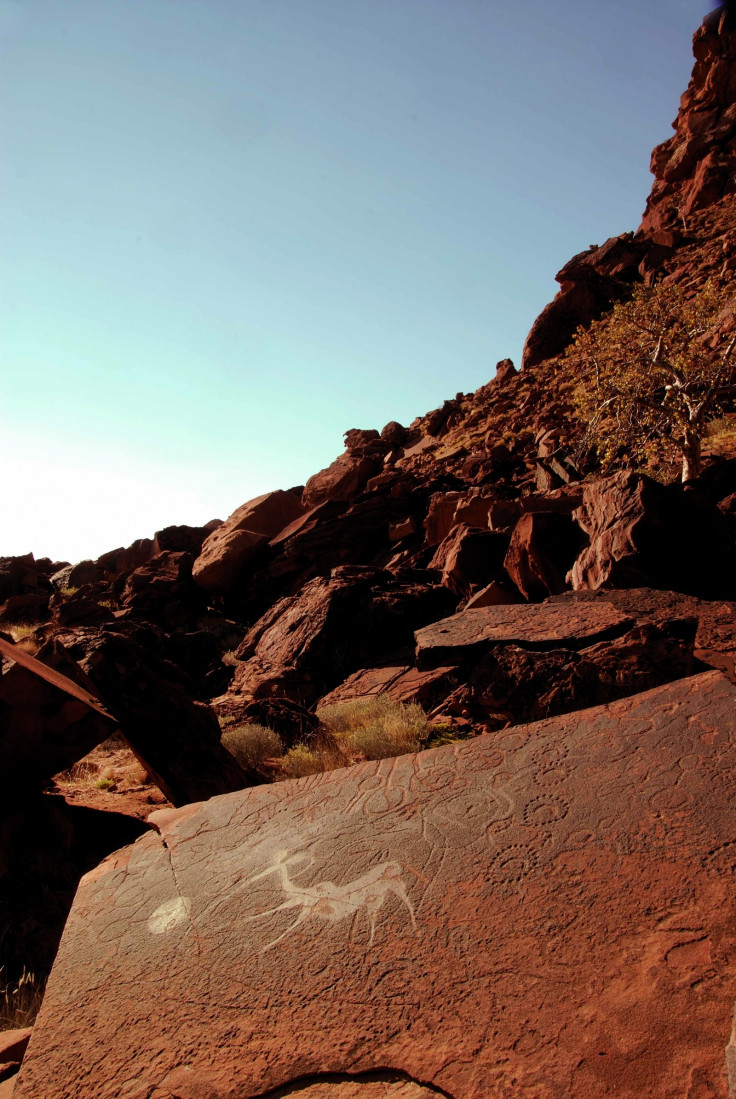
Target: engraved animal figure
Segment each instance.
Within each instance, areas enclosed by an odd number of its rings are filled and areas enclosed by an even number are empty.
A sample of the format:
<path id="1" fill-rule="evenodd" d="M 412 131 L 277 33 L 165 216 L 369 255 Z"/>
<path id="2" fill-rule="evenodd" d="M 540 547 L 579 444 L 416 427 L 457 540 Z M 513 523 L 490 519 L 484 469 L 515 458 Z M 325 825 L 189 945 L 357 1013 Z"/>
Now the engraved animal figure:
<path id="1" fill-rule="evenodd" d="M 373 943 L 377 913 L 390 894 L 395 895 L 404 905 L 409 913 L 413 928 L 417 927 L 413 908 L 402 879 L 400 865 L 394 861 L 384 862 L 372 868 L 361 877 L 344 885 L 338 885 L 330 881 L 324 881 L 311 885 L 301 885 L 291 880 L 288 869 L 305 861 L 311 862 L 310 856 L 300 851 L 290 855 L 286 850 L 276 851 L 274 864 L 243 883 L 249 884 L 274 873 L 279 875 L 282 889 L 286 897 L 282 904 L 247 917 L 250 920 L 260 919 L 281 911 L 292 909 L 300 909 L 297 919 L 280 935 L 261 949 L 261 953 L 272 948 L 307 919 L 314 916 L 335 920 L 355 915 L 363 908 L 367 913 L 371 928 L 369 946 Z"/>

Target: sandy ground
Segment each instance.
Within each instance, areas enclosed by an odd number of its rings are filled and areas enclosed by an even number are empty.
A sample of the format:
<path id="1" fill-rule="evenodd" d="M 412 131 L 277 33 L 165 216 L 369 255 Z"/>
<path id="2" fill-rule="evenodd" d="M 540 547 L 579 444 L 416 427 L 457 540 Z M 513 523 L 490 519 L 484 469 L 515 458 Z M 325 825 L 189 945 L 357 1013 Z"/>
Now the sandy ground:
<path id="1" fill-rule="evenodd" d="M 143 819 L 154 810 L 171 805 L 156 785 L 150 781 L 144 768 L 120 738 L 113 737 L 93 750 L 69 770 L 54 776 L 54 788 L 65 797 L 70 804 L 123 813 Z"/>

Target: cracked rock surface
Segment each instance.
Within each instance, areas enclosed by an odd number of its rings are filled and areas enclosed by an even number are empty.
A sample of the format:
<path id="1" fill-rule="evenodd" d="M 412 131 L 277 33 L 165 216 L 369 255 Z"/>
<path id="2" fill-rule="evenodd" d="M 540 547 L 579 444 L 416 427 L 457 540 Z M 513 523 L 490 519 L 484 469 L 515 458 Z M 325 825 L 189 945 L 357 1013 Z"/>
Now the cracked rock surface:
<path id="1" fill-rule="evenodd" d="M 156 815 L 158 829 L 104 861 L 81 882 L 13 1099 L 226 1099 L 303 1093 L 311 1098 L 444 1095 L 457 1099 L 522 1096 L 537 1099 L 727 1094 L 725 1052 L 733 1006 L 736 899 L 732 888 L 735 688 L 716 670 L 616 702 L 425 752 L 223 796 Z"/>

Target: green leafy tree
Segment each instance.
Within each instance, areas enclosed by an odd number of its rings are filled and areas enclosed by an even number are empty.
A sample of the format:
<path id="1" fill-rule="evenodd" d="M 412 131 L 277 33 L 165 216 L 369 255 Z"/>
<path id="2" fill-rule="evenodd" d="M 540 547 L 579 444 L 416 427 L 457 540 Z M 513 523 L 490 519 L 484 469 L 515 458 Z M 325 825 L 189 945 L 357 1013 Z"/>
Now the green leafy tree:
<path id="1" fill-rule="evenodd" d="M 710 283 L 694 295 L 681 286 L 660 284 L 637 289 L 629 301 L 617 304 L 611 313 L 578 332 L 565 357 L 577 380 L 574 403 L 587 428 L 587 437 L 595 446 L 604 468 L 626 459 L 631 465 L 640 465 L 652 458 L 681 458 L 683 481 L 699 475 L 702 464 L 702 442 L 710 420 L 722 413 L 734 391 L 736 376 L 735 336 L 731 334 L 735 302 L 733 289 L 716 288 Z"/>

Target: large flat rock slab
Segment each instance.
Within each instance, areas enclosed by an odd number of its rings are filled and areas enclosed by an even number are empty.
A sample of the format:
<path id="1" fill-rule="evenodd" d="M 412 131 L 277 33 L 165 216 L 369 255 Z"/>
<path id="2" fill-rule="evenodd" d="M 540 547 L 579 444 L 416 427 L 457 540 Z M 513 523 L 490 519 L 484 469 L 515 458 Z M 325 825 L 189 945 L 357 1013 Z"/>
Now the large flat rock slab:
<path id="1" fill-rule="evenodd" d="M 456 664 L 464 659 L 478 654 L 493 644 L 503 643 L 540 648 L 579 648 L 623 634 L 633 623 L 633 618 L 605 602 L 565 603 L 529 604 L 490 606 L 465 610 L 426 626 L 415 633 L 417 662 L 420 669 Z"/>
<path id="2" fill-rule="evenodd" d="M 100 864 L 80 885 L 13 1099 L 234 1099 L 270 1095 L 357 1097 L 446 1095 L 456 1099 L 590 1099 L 601 1096 L 726 1097 L 725 1055 L 736 991 L 736 926 L 734 793 L 736 688 L 714 670 L 618 702 L 426 752 L 223 796 L 157 816 L 161 835 L 150 833 Z"/>

